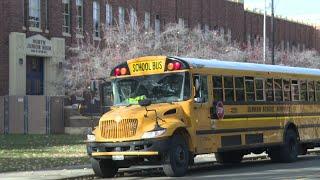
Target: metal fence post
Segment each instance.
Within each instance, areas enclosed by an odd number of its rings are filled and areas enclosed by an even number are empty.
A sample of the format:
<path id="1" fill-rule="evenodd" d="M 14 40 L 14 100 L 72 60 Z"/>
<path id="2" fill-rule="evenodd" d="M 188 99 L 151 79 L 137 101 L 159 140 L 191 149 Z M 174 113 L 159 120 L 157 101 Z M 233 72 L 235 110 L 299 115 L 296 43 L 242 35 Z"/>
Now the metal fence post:
<path id="1" fill-rule="evenodd" d="M 10 97 L 6 96 L 4 98 L 4 134 L 9 134 L 9 98 Z"/>
<path id="2" fill-rule="evenodd" d="M 28 107 L 29 109 L 28 104 L 28 96 L 24 96 L 24 134 L 28 134 L 28 118 L 29 120 L 28 115 L 29 111 Z"/>

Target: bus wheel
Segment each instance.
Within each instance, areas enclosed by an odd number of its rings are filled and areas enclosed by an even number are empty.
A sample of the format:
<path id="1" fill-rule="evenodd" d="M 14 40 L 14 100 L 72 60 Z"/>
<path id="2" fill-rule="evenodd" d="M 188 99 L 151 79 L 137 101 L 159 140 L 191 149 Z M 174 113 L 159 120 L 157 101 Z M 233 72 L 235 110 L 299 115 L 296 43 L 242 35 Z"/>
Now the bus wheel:
<path id="1" fill-rule="evenodd" d="M 118 168 L 114 162 L 112 160 L 108 159 L 103 159 L 99 160 L 97 159 L 91 158 L 91 162 L 93 170 L 95 174 L 96 175 L 103 178 L 110 178 L 114 177 L 117 173 L 118 172 Z"/>
<path id="2" fill-rule="evenodd" d="M 281 148 L 280 152 L 281 162 L 292 162 L 296 161 L 299 153 L 299 144 L 297 139 L 298 139 L 296 132 L 292 129 L 288 129 L 286 133 L 285 138 L 284 146 L 282 147 Z"/>
<path id="3" fill-rule="evenodd" d="M 185 175 L 188 169 L 190 155 L 187 144 L 185 140 L 181 135 L 177 134 L 176 133 L 171 140 L 171 146 L 169 149 L 167 153 L 163 154 L 163 170 L 166 176 L 174 177 L 178 177 L 183 176 Z"/>
<path id="4" fill-rule="evenodd" d="M 235 151 L 231 151 L 229 152 L 221 152 L 215 153 L 215 157 L 217 162 L 223 164 L 235 163 L 239 163 L 241 162 L 243 158 L 243 154 L 241 152 Z"/>

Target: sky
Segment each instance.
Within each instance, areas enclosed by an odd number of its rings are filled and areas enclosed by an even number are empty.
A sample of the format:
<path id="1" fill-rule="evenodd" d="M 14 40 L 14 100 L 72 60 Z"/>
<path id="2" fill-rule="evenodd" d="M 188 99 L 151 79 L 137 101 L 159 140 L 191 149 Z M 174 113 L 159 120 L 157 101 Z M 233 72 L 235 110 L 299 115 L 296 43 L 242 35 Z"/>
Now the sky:
<path id="1" fill-rule="evenodd" d="M 275 14 L 278 15 L 292 19 L 309 23 L 316 26 L 320 26 L 320 0 L 274 0 Z M 244 4 L 245 8 L 263 10 L 264 8 L 264 0 L 244 0 Z M 269 13 L 271 14 L 271 0 L 267 0 L 267 8 Z"/>

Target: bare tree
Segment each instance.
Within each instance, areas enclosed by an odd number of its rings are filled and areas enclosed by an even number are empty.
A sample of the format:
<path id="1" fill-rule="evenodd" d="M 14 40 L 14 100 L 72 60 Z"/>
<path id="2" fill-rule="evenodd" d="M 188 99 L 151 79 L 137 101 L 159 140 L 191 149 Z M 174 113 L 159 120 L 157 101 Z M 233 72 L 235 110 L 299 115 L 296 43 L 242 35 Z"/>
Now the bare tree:
<path id="1" fill-rule="evenodd" d="M 260 38 L 255 39 L 253 44 L 248 43 L 245 47 L 236 42 L 232 42 L 230 37 L 218 31 L 203 30 L 196 28 L 191 30 L 183 27 L 178 24 L 168 24 L 160 34 L 155 33 L 152 29 L 145 30 L 136 24 L 134 28 L 129 25 L 125 25 L 125 27 L 120 30 L 119 26 L 108 27 L 103 31 L 104 37 L 99 41 L 92 41 L 90 37 L 83 42 L 78 44 L 74 47 L 69 49 L 71 55 L 67 61 L 65 67 L 65 85 L 67 94 L 81 93 L 89 84 L 91 79 L 102 78 L 108 77 L 112 68 L 118 64 L 127 60 L 141 56 L 154 55 L 180 56 L 187 57 L 192 57 L 210 59 L 218 59 L 232 61 L 240 61 L 271 64 L 271 57 L 267 56 L 267 61 L 263 62 L 262 42 Z M 320 57 L 318 52 L 313 50 L 301 51 L 293 48 L 291 51 L 281 51 L 280 48 L 276 51 L 276 63 L 282 65 L 296 66 L 320 68 Z"/>

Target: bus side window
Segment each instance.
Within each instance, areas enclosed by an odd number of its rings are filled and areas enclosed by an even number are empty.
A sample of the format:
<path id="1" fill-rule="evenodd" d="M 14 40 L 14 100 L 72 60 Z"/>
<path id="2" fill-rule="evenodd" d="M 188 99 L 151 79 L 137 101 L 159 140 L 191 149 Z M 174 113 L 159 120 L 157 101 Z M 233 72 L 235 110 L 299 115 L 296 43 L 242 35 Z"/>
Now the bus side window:
<path id="1" fill-rule="evenodd" d="M 316 84 L 316 99 L 319 103 L 320 101 L 320 81 L 317 81 Z"/>
<path id="2" fill-rule="evenodd" d="M 291 83 L 292 101 L 299 101 L 300 99 L 299 84 L 297 80 L 292 80 Z"/>
<path id="3" fill-rule="evenodd" d="M 301 80 L 300 83 L 300 95 L 301 101 L 308 101 L 307 85 L 307 81 L 305 80 Z"/>
<path id="4" fill-rule="evenodd" d="M 284 101 L 290 101 L 291 99 L 291 95 L 290 82 L 289 80 L 285 80 L 284 78 L 283 83 L 283 89 Z"/>
<path id="5" fill-rule="evenodd" d="M 232 76 L 230 77 L 224 77 L 224 87 L 225 101 L 228 102 L 233 102 L 234 100 L 234 89 L 233 78 Z"/>
<path id="6" fill-rule="evenodd" d="M 274 79 L 275 93 L 275 100 L 276 102 L 283 101 L 283 97 L 282 84 L 282 79 Z"/>
<path id="7" fill-rule="evenodd" d="M 250 102 L 255 101 L 255 97 L 254 82 L 253 77 L 245 77 L 245 81 L 246 93 L 246 101 Z"/>
<path id="8" fill-rule="evenodd" d="M 208 101 L 208 89 L 207 76 L 197 75 L 195 75 L 193 81 L 194 79 L 194 83 L 195 89 L 196 90 L 194 100 L 195 98 L 196 103 L 204 103 Z"/>
<path id="9" fill-rule="evenodd" d="M 222 77 L 220 76 L 214 76 L 212 77 L 213 87 L 213 95 L 214 101 L 223 101 L 223 92 L 222 81 Z"/>
<path id="10" fill-rule="evenodd" d="M 265 101 L 264 85 L 264 79 L 260 78 L 256 78 L 258 79 L 255 79 L 256 95 L 256 101 Z"/>
<path id="11" fill-rule="evenodd" d="M 239 102 L 244 102 L 245 100 L 244 84 L 244 78 L 242 77 L 235 77 L 235 85 L 236 101 Z"/>
<path id="12" fill-rule="evenodd" d="M 314 100 L 315 102 L 315 90 L 314 81 L 308 81 L 308 87 L 309 101 L 313 102 Z"/>
<path id="13" fill-rule="evenodd" d="M 274 96 L 273 79 L 271 78 L 267 79 L 266 79 L 265 83 L 266 95 L 266 101 L 274 101 Z"/>

